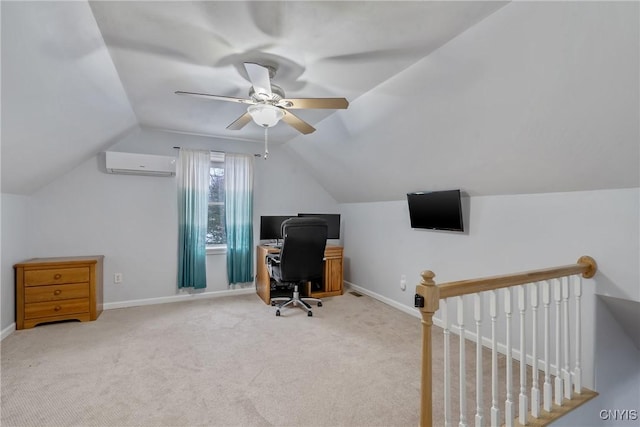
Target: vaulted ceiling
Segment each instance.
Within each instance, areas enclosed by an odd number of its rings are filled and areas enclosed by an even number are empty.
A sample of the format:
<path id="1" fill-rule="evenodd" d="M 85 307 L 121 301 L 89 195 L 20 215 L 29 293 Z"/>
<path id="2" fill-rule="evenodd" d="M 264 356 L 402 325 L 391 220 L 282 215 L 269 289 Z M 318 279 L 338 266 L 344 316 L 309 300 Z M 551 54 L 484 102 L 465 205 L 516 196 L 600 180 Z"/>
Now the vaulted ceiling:
<path id="1" fill-rule="evenodd" d="M 639 186 L 639 45 L 638 4 L 595 2 L 379 2 L 279 2 L 207 1 L 201 2 L 99 1 L 91 2 L 2 2 L 2 192 L 28 194 L 117 141 L 123 135 L 138 126 L 261 143 L 264 131 L 253 123 L 233 132 L 225 127 L 247 110 L 242 104 L 176 96 L 178 90 L 247 98 L 250 86 L 241 64 L 247 61 L 277 66 L 274 82 L 283 88 L 288 97 L 346 97 L 350 103 L 349 110 L 299 110 L 295 113 L 318 129 L 315 133 L 303 136 L 282 122 L 270 130 L 270 138 L 304 165 L 339 203 L 401 199 L 407 191 L 458 187 L 472 195 L 550 192 Z"/>

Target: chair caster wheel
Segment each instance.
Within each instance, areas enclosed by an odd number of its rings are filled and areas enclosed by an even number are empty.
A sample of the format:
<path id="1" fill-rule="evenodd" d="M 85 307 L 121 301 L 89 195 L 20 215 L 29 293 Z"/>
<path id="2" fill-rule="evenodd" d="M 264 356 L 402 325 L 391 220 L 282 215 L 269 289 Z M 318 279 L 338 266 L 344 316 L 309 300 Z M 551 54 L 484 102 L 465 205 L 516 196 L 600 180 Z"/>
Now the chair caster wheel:
<path id="1" fill-rule="evenodd" d="M 280 317 L 280 310 L 277 310 L 276 312 L 276 316 L 279 317 Z"/>
<path id="2" fill-rule="evenodd" d="M 308 311 L 307 314 L 308 317 L 312 317 L 313 315 L 314 314 L 310 311 Z"/>
<path id="3" fill-rule="evenodd" d="M 275 306 L 276 305 L 274 301 L 272 301 L 270 302 L 271 306 Z"/>
<path id="4" fill-rule="evenodd" d="M 322 307 L 322 302 L 319 301 L 317 304 L 318 307 Z"/>

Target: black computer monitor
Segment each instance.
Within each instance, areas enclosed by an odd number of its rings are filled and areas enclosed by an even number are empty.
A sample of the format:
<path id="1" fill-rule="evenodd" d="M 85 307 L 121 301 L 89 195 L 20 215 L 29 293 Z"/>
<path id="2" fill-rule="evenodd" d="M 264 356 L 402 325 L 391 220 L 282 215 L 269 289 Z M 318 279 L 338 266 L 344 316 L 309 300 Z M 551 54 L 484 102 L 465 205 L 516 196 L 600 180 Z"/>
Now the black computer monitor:
<path id="1" fill-rule="evenodd" d="M 281 226 L 284 221 L 295 216 L 261 216 L 260 223 L 260 240 L 273 240 L 282 239 L 281 232 Z"/>
<path id="2" fill-rule="evenodd" d="M 301 217 L 317 217 L 323 219 L 327 222 L 328 226 L 328 239 L 340 239 L 340 214 L 327 214 L 305 213 L 299 213 L 298 216 Z"/>

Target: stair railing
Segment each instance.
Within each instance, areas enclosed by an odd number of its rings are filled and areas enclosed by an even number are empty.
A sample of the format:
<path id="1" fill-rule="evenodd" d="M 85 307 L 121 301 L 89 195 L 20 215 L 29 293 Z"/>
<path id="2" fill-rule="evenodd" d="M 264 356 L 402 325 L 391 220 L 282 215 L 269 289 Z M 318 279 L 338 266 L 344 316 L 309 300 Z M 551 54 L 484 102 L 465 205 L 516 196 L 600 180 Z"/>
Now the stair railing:
<path id="1" fill-rule="evenodd" d="M 581 278 L 592 278 L 598 269 L 595 260 L 588 256 L 582 256 L 576 264 L 498 276 L 452 282 L 436 285 L 433 271 L 423 271 L 421 283 L 416 287 L 415 305 L 422 314 L 422 355 L 420 427 L 433 426 L 432 359 L 432 336 L 433 316 L 440 308 L 444 333 L 444 426 L 452 426 L 450 342 L 451 321 L 449 309 L 454 302 L 457 306 L 457 324 L 453 325 L 458 329 L 460 337 L 459 388 L 459 427 L 467 427 L 467 410 L 465 336 L 467 332 L 465 324 L 464 296 L 469 295 L 473 297 L 473 318 L 476 328 L 476 409 L 474 421 L 476 427 L 484 426 L 487 420 L 491 426 L 507 425 L 546 425 L 598 394 L 582 387 L 580 299 L 582 292 Z M 488 420 L 485 419 L 483 404 L 482 333 L 483 309 L 488 298 L 491 327 L 491 406 Z M 497 320 L 500 315 L 498 290 L 502 290 L 503 308 L 506 324 L 506 363 L 504 415 L 502 417 L 498 397 L 498 353 Z M 518 417 L 514 416 L 516 407 L 512 382 L 513 346 L 511 339 L 511 321 L 515 310 L 520 319 L 519 349 L 520 361 L 520 387 L 518 397 Z M 531 358 L 532 362 L 531 391 L 527 393 L 527 341 L 525 314 L 530 304 L 532 312 Z M 538 359 L 538 308 L 543 307 L 543 357 L 544 381 L 541 391 L 538 385 L 540 367 Z M 574 295 L 575 321 L 575 342 L 573 371 L 571 370 L 569 324 L 569 303 L 570 293 Z M 551 372 L 550 348 L 551 344 L 551 321 L 550 308 L 555 302 L 555 371 Z M 514 291 L 517 297 L 515 307 L 512 300 Z M 555 376 L 552 388 L 551 375 Z M 570 292 L 570 282 L 574 291 Z"/>

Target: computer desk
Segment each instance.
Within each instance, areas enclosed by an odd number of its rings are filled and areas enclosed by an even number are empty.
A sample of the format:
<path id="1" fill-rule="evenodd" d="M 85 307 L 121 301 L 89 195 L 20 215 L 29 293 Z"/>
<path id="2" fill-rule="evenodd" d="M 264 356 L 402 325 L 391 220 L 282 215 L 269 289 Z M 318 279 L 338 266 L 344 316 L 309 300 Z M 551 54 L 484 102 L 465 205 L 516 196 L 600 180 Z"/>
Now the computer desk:
<path id="1" fill-rule="evenodd" d="M 343 247 L 335 245 L 327 245 L 325 249 L 324 268 L 323 280 L 321 284 L 313 286 L 307 286 L 305 294 L 316 298 L 343 295 Z M 265 303 L 270 305 L 271 293 L 270 279 L 265 261 L 267 253 L 278 253 L 280 249 L 272 246 L 264 245 L 257 245 L 256 268 L 256 292 Z"/>

